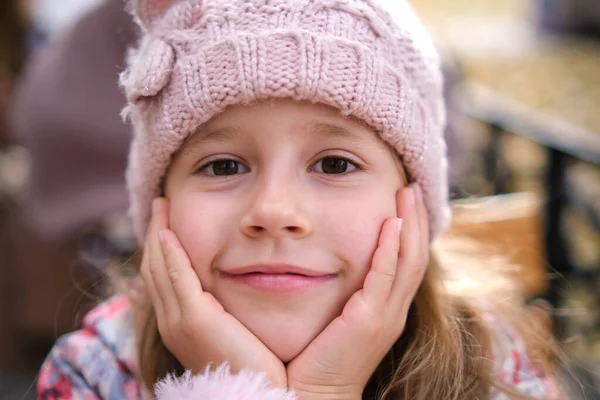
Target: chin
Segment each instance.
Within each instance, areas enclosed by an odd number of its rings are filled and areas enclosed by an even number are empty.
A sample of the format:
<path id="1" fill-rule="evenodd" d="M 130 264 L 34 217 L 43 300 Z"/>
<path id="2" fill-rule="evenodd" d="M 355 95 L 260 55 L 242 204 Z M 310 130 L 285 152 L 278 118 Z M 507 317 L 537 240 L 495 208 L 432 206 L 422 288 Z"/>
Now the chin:
<path id="1" fill-rule="evenodd" d="M 308 332 L 304 329 L 293 329 L 293 327 L 278 327 L 274 325 L 272 326 L 258 327 L 255 329 L 251 329 L 255 334 L 282 362 L 287 363 L 291 361 L 301 353 L 320 332 Z"/>
<path id="2" fill-rule="evenodd" d="M 295 313 L 288 310 L 268 310 L 257 308 L 251 311 L 245 308 L 241 310 L 232 309 L 228 311 L 247 328 L 284 363 L 289 362 L 299 355 L 325 328 L 335 316 L 335 312 L 331 313 L 316 313 L 314 309 L 295 310 Z"/>

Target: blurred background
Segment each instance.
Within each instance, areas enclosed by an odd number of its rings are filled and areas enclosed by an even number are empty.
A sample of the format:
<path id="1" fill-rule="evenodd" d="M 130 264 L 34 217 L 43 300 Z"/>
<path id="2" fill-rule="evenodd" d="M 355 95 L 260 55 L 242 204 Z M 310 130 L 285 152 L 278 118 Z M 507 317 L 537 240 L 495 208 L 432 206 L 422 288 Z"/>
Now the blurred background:
<path id="1" fill-rule="evenodd" d="M 531 306 L 537 308 L 551 330 L 579 357 L 579 362 L 562 367 L 572 372 L 573 398 L 600 399 L 600 145 L 600 0 L 411 0 L 433 35 L 443 55 L 449 113 L 447 136 L 449 146 L 451 193 L 455 217 L 450 232 L 474 237 L 522 267 L 514 270 L 514 278 L 522 284 Z M 101 298 L 107 269 L 127 266 L 136 245 L 125 213 L 127 202 L 123 176 L 130 133 L 118 115 L 125 102 L 116 84 L 128 46 L 135 42 L 137 31 L 120 0 L 5 0 L 0 3 L 0 399 L 35 399 L 35 375 L 52 342 L 61 334 L 77 328 L 82 315 Z M 557 309 L 547 314 L 548 305 Z"/>

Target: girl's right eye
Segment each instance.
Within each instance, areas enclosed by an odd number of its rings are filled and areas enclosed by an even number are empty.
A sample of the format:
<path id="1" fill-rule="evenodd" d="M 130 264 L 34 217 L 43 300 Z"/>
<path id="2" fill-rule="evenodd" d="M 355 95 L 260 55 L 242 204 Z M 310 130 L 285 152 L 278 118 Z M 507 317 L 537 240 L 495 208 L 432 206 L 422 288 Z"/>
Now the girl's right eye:
<path id="1" fill-rule="evenodd" d="M 210 176 L 230 176 L 249 172 L 248 168 L 238 161 L 230 159 L 220 159 L 208 163 L 199 168 L 198 172 Z"/>

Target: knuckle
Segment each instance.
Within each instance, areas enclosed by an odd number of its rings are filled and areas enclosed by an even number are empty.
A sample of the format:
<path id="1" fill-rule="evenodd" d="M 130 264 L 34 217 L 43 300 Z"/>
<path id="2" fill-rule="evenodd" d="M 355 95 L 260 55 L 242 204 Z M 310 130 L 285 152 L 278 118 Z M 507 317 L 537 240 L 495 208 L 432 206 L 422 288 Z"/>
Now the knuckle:
<path id="1" fill-rule="evenodd" d="M 160 266 L 158 265 L 160 264 L 155 261 L 157 260 L 150 259 L 148 262 L 148 269 L 150 273 L 154 278 Z"/>
<path id="2" fill-rule="evenodd" d="M 160 285 L 160 282 L 158 274 L 157 267 L 154 267 L 153 269 L 152 265 L 149 269 L 149 276 L 150 280 L 154 282 L 155 285 Z"/>
<path id="3" fill-rule="evenodd" d="M 384 324 L 382 318 L 378 317 L 373 317 L 368 320 L 368 322 L 364 324 L 363 329 L 364 334 L 369 338 L 377 338 L 384 328 Z"/>
<path id="4" fill-rule="evenodd" d="M 357 327 L 362 334 L 366 337 L 371 338 L 378 336 L 384 327 L 384 322 L 381 314 L 381 310 L 374 310 L 365 303 L 361 306 L 360 310 L 356 310 L 360 313 L 358 314 L 352 319 L 357 322 Z"/>
<path id="5" fill-rule="evenodd" d="M 176 283 L 178 281 L 180 277 L 180 273 L 179 269 L 175 266 L 168 264 L 167 264 L 166 268 L 168 277 L 172 283 Z"/>
<path id="6" fill-rule="evenodd" d="M 384 280 L 388 283 L 393 283 L 395 279 L 396 275 L 396 274 L 395 270 L 386 270 L 384 271 L 380 271 L 378 272 Z"/>

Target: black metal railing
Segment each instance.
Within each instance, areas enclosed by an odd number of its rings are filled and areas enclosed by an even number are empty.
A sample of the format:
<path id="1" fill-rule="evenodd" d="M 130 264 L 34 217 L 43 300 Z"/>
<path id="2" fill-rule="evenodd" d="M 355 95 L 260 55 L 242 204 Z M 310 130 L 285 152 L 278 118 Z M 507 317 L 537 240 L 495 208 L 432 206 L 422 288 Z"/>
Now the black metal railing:
<path id="1" fill-rule="evenodd" d="M 570 255 L 565 233 L 563 216 L 569 204 L 586 209 L 587 215 L 595 229 L 600 233 L 600 216 L 597 208 L 598 204 L 592 204 L 580 199 L 573 199 L 568 191 L 567 172 L 568 165 L 572 162 L 585 162 L 600 170 L 600 132 L 592 132 L 570 123 L 528 108 L 486 88 L 471 84 L 465 84 L 460 90 L 460 110 L 469 116 L 486 124 L 492 137 L 487 151 L 485 172 L 492 185 L 494 194 L 501 194 L 507 191 L 506 177 L 498 172 L 498 159 L 502 157 L 499 147 L 500 136 L 506 134 L 514 134 L 527 138 L 544 147 L 547 153 L 547 167 L 542 181 L 545 189 L 544 226 L 546 261 L 555 278 L 550 280 L 547 293 L 542 296 L 557 308 L 561 306 L 564 285 L 577 273 L 577 268 Z"/>

